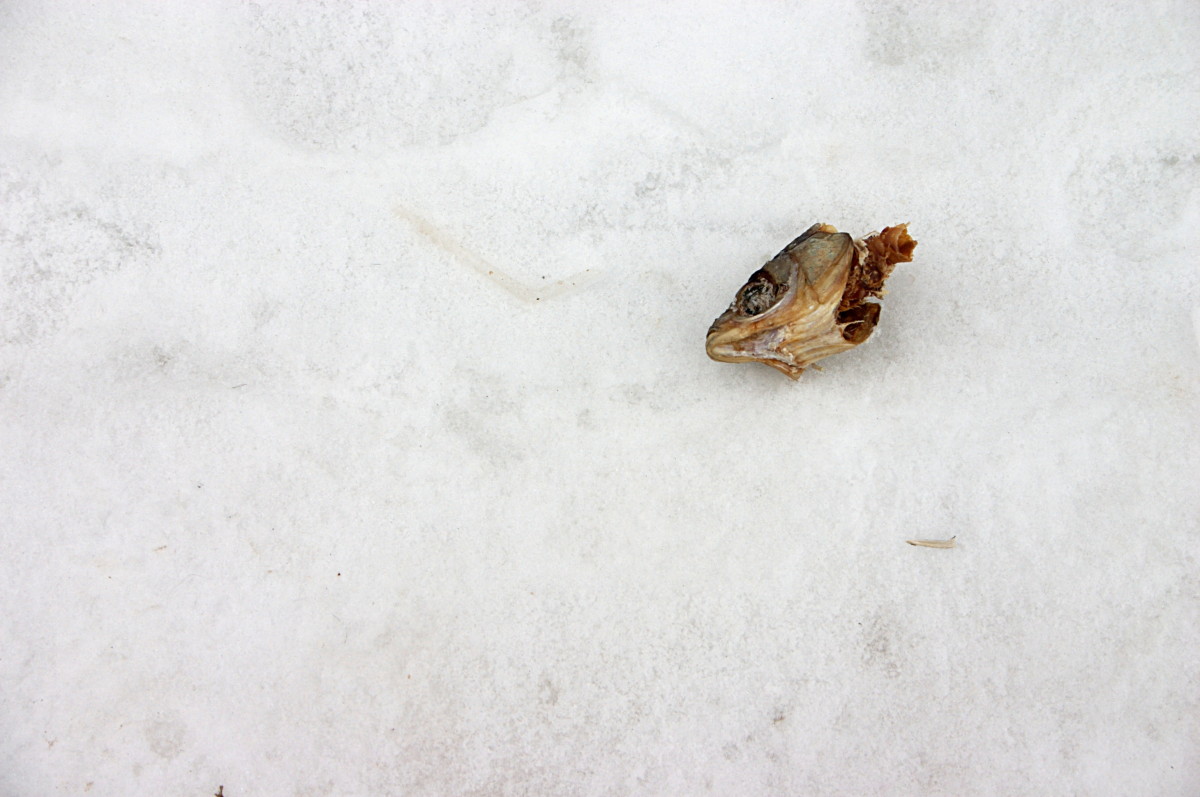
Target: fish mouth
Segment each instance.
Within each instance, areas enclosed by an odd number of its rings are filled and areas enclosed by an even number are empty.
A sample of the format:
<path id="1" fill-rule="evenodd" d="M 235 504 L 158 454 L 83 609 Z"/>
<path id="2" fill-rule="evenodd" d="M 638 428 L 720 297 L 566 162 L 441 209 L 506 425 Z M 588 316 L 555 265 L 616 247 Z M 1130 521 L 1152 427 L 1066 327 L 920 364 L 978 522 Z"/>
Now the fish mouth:
<path id="1" fill-rule="evenodd" d="M 714 325 L 706 337 L 706 352 L 711 359 L 726 362 L 740 362 L 766 358 L 775 359 L 780 357 L 772 350 L 783 334 L 779 329 L 769 329 L 749 336 L 739 335 L 740 330 L 735 326 L 722 330 Z"/>

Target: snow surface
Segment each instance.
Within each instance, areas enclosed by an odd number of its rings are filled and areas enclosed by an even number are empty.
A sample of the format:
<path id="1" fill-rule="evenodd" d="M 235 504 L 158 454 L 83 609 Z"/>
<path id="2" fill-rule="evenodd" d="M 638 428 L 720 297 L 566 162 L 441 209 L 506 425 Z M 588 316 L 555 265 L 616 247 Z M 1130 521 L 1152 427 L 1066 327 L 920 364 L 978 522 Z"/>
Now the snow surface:
<path id="1" fill-rule="evenodd" d="M 1196 795 L 1200 790 L 1200 11 L 1196 2 L 527 3 L 98 3 L 9 0 L 0 18 L 0 795 L 343 795 Z M 859 234 L 905 220 L 921 245 L 893 278 L 875 337 L 794 383 L 765 366 L 711 363 L 703 333 L 753 269 L 816 220 Z M 955 550 L 909 547 L 905 539 L 955 536 Z"/>

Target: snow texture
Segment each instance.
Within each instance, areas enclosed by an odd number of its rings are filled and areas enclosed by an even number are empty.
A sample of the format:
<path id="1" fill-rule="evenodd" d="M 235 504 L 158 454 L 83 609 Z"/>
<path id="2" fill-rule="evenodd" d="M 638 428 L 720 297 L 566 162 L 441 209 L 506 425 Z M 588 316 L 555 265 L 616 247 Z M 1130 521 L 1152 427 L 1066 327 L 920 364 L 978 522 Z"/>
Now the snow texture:
<path id="1" fill-rule="evenodd" d="M 421 795 L 1196 795 L 1200 785 L 1200 7 L 1195 2 L 833 3 L 98 3 L 9 0 L 0 18 L 0 795 Z M 875 337 L 794 383 L 767 367 L 709 362 L 703 334 L 753 269 L 817 220 L 857 234 L 905 221 L 921 245 L 892 278 Z M 954 550 L 911 547 L 904 540 L 956 536 Z"/>

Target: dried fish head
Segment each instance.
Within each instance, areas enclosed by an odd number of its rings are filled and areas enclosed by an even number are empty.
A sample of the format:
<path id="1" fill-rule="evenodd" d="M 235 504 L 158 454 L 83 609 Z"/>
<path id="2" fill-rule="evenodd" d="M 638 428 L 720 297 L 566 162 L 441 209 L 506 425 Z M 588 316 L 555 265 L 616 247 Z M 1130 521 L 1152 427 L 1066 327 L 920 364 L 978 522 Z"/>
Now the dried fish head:
<path id="1" fill-rule="evenodd" d="M 861 242 L 827 224 L 816 224 L 800 236 L 750 277 L 725 313 L 716 319 L 707 333 L 706 348 L 711 359 L 727 362 L 757 361 L 776 368 L 795 380 L 810 363 L 861 344 L 870 336 L 879 320 L 880 305 L 865 299 L 881 296 L 883 284 L 896 262 L 909 262 L 916 242 L 908 236 L 906 225 L 893 226 Z"/>

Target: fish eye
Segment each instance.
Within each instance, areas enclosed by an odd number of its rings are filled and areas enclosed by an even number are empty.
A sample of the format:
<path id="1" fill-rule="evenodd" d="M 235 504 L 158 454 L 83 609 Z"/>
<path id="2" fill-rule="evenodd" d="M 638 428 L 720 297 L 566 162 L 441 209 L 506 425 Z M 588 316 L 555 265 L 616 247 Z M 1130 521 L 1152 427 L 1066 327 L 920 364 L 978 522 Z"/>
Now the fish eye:
<path id="1" fill-rule="evenodd" d="M 739 290 L 736 301 L 739 313 L 746 316 L 755 316 L 766 312 L 775 305 L 786 289 L 784 285 L 775 281 L 771 274 L 761 269 L 754 273 L 743 287 Z"/>

